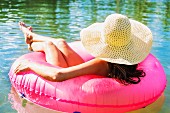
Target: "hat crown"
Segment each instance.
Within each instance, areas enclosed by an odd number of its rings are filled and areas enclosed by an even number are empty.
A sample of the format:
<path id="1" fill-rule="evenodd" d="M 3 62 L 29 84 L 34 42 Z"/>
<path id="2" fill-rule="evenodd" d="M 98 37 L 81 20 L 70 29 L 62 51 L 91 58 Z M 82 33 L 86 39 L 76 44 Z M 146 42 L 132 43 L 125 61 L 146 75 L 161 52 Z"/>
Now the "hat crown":
<path id="1" fill-rule="evenodd" d="M 131 38 L 131 25 L 129 20 L 126 16 L 118 14 L 111 14 L 113 15 L 109 15 L 106 19 L 104 23 L 104 40 L 106 44 L 113 46 L 124 46 L 128 44 L 130 42 Z"/>

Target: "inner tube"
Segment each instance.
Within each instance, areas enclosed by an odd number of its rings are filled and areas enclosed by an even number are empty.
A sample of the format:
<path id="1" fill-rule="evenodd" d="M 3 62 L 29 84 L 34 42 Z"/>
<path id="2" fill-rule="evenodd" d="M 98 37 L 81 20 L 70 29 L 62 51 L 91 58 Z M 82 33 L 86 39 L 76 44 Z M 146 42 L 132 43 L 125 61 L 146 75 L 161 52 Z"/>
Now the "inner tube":
<path id="1" fill-rule="evenodd" d="M 165 73 L 163 68 L 159 61 L 151 54 L 148 55 L 147 58 L 138 65 L 138 69 L 143 69 L 147 76 L 141 78 L 141 82 L 137 84 L 133 84 L 125 86 L 117 81 L 115 79 L 97 75 L 85 75 L 67 80 L 62 82 L 52 82 L 44 79 L 32 71 L 24 72 L 16 75 L 14 72 L 18 63 L 23 60 L 29 60 L 40 63 L 44 65 L 52 66 L 53 65 L 47 63 L 45 59 L 45 54 L 41 52 L 31 52 L 20 57 L 15 61 L 11 67 L 9 74 L 9 77 L 12 85 L 19 94 L 24 98 L 31 101 L 36 104 L 55 110 L 65 112 L 74 113 L 72 112 L 91 113 L 122 113 L 130 111 L 139 109 L 145 107 L 154 102 L 159 98 L 165 89 L 167 81 Z M 83 59 L 85 62 L 95 58 L 89 54 L 84 48 L 81 43 L 78 41 L 70 43 L 69 44 L 73 50 L 77 52 Z M 54 66 L 59 69 L 62 67 Z"/>

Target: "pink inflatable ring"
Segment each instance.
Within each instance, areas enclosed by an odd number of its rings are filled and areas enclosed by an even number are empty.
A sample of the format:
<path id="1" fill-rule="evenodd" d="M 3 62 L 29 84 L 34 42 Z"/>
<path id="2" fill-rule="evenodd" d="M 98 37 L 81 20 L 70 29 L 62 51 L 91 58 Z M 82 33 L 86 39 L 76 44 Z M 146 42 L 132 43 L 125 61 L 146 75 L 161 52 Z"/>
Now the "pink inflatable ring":
<path id="1" fill-rule="evenodd" d="M 113 79 L 97 75 L 86 75 L 75 78 L 61 82 L 54 82 L 48 81 L 33 72 L 26 72 L 18 75 L 14 74 L 14 69 L 16 68 L 16 64 L 22 60 L 27 59 L 47 65 L 51 65 L 45 61 L 45 57 L 44 53 L 38 52 L 31 52 L 33 53 L 26 54 L 17 59 L 12 66 L 9 75 L 12 85 L 16 90 L 20 94 L 27 99 L 39 105 L 52 109 L 59 111 L 72 113 L 76 111 L 83 113 L 122 113 L 142 108 L 152 103 L 160 97 L 164 90 L 166 86 L 166 77 L 163 68 L 160 63 L 153 55 L 149 54 L 145 60 L 139 64 L 138 68 L 145 70 L 146 76 L 142 78 L 140 84 L 136 84 L 125 86 Z M 87 61 L 93 58 L 91 55 L 89 55 L 80 42 L 74 42 L 69 45 L 86 61 Z"/>

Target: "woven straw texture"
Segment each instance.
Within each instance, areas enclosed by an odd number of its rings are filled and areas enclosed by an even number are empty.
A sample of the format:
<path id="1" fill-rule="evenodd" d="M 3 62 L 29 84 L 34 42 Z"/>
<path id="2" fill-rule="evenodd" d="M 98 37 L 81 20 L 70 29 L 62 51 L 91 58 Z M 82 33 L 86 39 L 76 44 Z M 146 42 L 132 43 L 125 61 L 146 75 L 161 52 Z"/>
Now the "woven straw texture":
<path id="1" fill-rule="evenodd" d="M 112 14 L 107 17 L 103 23 L 95 23 L 86 28 L 82 29 L 80 33 L 80 35 L 82 43 L 87 50 L 88 51 L 94 56 L 102 59 L 106 61 L 114 63 L 130 65 L 137 64 L 145 59 L 149 53 L 151 49 L 152 45 L 152 34 L 149 28 L 143 24 L 137 21 L 130 19 L 127 17 L 123 15 L 119 14 Z"/>

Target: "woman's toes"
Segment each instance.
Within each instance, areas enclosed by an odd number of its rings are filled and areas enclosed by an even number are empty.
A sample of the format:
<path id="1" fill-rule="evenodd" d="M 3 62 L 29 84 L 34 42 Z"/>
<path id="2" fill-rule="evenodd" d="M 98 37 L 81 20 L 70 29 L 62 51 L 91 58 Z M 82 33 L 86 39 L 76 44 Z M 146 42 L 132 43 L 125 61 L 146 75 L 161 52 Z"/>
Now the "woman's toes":
<path id="1" fill-rule="evenodd" d="M 20 22 L 20 25 L 24 26 L 25 28 L 26 26 L 26 24 L 24 22 Z"/>
<path id="2" fill-rule="evenodd" d="M 33 31 L 32 26 L 30 26 L 26 28 L 28 28 L 29 31 L 30 29 L 31 33 Z"/>

